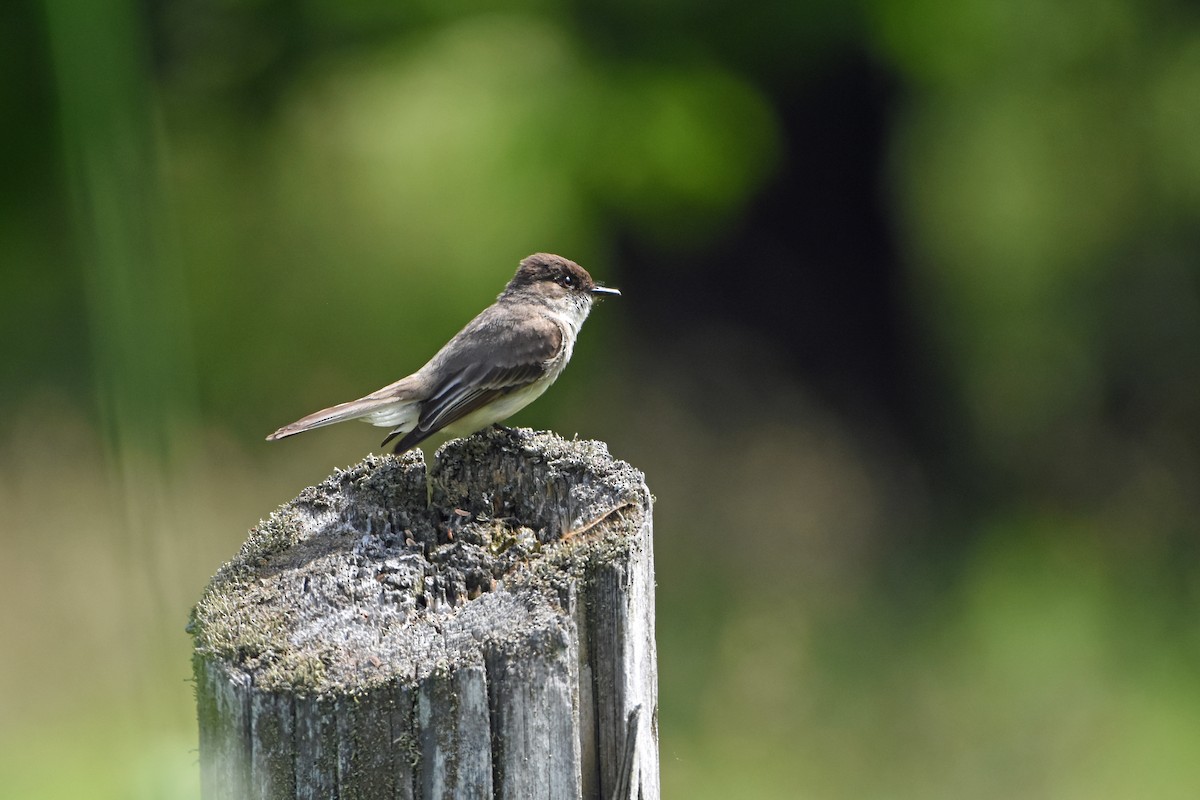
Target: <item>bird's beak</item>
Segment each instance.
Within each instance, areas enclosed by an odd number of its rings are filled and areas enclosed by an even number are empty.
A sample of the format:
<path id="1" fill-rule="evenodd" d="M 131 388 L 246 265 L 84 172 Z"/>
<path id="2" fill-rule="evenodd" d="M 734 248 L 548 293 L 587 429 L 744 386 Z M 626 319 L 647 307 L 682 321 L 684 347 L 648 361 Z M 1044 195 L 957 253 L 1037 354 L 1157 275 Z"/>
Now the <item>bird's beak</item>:
<path id="1" fill-rule="evenodd" d="M 600 295 L 621 296 L 621 292 L 617 289 L 608 287 L 596 286 L 590 291 L 594 295 Z"/>

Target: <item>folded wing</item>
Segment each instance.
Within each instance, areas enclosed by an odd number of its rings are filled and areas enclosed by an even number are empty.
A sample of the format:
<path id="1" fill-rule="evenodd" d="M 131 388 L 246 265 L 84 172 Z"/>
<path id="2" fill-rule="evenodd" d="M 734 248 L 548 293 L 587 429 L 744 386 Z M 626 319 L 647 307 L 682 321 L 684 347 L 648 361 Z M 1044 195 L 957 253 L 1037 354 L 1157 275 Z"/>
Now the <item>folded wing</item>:
<path id="1" fill-rule="evenodd" d="M 489 318 L 483 314 L 462 332 L 470 346 L 448 347 L 437 355 L 427 368 L 427 374 L 440 376 L 422 405 L 415 427 L 402 426 L 391 432 L 382 445 L 403 434 L 395 448 L 396 453 L 407 450 L 430 436 L 510 394 L 530 387 L 547 376 L 562 355 L 563 343 L 562 329 L 551 318 L 539 317 L 513 325 L 510 317 Z"/>

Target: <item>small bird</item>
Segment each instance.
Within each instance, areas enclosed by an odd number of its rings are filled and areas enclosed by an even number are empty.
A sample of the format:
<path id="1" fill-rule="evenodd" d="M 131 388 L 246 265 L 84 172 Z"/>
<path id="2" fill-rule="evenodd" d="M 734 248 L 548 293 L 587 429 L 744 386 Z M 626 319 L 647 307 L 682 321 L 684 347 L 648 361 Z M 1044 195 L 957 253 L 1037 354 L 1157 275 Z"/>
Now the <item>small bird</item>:
<path id="1" fill-rule="evenodd" d="M 362 398 L 321 410 L 283 427 L 266 437 L 270 442 L 315 428 L 357 418 L 376 426 L 393 427 L 380 447 L 399 437 L 393 452 L 402 454 L 438 432 L 462 437 L 507 418 L 536 399 L 555 381 L 570 359 L 578 333 L 597 297 L 621 295 L 617 289 L 598 286 L 583 267 L 558 255 L 539 253 L 523 258 L 515 274 L 494 303 L 482 311 L 416 372 Z"/>

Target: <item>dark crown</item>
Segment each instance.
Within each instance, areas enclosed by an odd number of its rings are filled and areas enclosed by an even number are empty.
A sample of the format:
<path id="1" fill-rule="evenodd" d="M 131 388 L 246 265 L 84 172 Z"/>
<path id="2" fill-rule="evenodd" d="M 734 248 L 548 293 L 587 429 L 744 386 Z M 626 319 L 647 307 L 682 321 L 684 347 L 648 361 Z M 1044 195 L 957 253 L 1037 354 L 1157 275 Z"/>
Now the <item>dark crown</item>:
<path id="1" fill-rule="evenodd" d="M 516 273 L 506 288 L 505 293 L 543 282 L 551 282 L 567 290 L 590 294 L 595 288 L 595 283 L 587 271 L 571 260 L 550 253 L 538 253 L 529 256 L 522 260 Z"/>

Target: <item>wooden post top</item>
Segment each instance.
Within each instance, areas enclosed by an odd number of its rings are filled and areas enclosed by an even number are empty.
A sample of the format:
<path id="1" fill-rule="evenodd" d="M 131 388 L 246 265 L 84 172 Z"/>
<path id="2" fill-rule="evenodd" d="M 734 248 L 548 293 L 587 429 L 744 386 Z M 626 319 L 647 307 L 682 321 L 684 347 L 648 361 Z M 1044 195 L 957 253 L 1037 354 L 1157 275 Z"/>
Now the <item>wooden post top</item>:
<path id="1" fill-rule="evenodd" d="M 419 449 L 400 456 L 372 456 L 306 490 L 253 529 L 237 556 L 219 570 L 194 610 L 191 626 L 198 655 L 222 663 L 234 679 L 260 689 L 312 692 L 361 690 L 381 682 L 418 680 L 442 665 L 482 660 L 484 648 L 529 643 L 528 631 L 544 626 L 559 613 L 553 607 L 569 579 L 605 550 L 630 548 L 650 509 L 651 498 L 641 472 L 609 455 L 603 442 L 564 440 L 552 434 L 520 430 L 493 429 L 443 446 L 428 472 Z M 555 647 L 552 635 L 542 645 Z"/>

